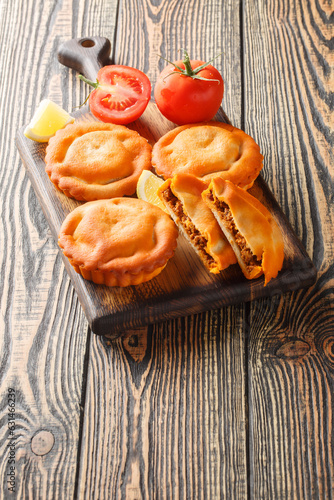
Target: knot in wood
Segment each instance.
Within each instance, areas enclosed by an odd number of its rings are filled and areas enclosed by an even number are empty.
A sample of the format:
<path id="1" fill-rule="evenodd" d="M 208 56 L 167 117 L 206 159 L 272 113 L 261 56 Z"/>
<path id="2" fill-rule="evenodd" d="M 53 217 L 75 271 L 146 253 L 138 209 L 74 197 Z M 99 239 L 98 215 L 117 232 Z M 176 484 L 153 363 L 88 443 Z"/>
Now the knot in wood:
<path id="1" fill-rule="evenodd" d="M 53 447 L 55 440 L 54 436 L 51 431 L 41 430 L 36 433 L 33 437 L 31 441 L 31 448 L 34 454 L 38 456 L 43 456 L 49 453 Z"/>
<path id="2" fill-rule="evenodd" d="M 276 355 L 279 357 L 284 358 L 296 359 L 304 356 L 311 350 L 310 345 L 306 341 L 298 339 L 289 339 L 289 341 L 280 346 L 276 351 Z"/>
<path id="3" fill-rule="evenodd" d="M 325 360 L 329 366 L 333 369 L 334 367 L 334 336 L 330 335 L 332 336 L 327 337 L 323 340 L 322 347 L 323 355 Z"/>

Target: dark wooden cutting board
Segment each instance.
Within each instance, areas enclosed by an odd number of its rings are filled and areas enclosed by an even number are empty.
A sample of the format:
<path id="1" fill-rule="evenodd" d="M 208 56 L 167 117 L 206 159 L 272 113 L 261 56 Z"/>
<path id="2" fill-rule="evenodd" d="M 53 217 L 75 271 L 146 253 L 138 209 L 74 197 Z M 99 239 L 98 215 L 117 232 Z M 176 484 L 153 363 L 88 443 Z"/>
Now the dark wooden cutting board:
<path id="1" fill-rule="evenodd" d="M 265 287 L 263 277 L 250 281 L 246 280 L 237 265 L 231 266 L 217 276 L 209 273 L 184 238 L 179 236 L 177 249 L 175 255 L 168 263 L 162 273 L 152 280 L 137 286 L 110 288 L 87 281 L 77 274 L 63 255 L 63 259 L 93 333 L 117 337 L 124 331 L 176 317 L 183 316 L 293 290 L 311 285 L 316 280 L 316 270 L 302 245 L 294 233 L 263 179 L 259 176 L 251 191 L 272 213 L 284 234 L 285 256 L 283 267 L 277 278 L 272 280 Z M 29 140 L 24 136 L 24 127 L 17 132 L 16 143 L 27 172 L 56 242 L 60 227 L 67 214 L 80 204 L 57 191 L 45 172 L 45 153 L 46 145 Z M 98 68 L 106 62 L 109 55 L 108 40 L 97 38 L 70 41 L 70 45 L 61 49 L 59 59 L 62 63 L 72 67 L 91 79 L 95 79 Z M 154 103 L 150 102 L 145 112 L 140 119 L 128 126 L 132 129 L 136 130 L 152 144 L 175 125 L 164 119 Z M 86 107 L 72 115 L 79 121 L 96 120 Z M 222 121 L 228 121 L 222 110 L 216 118 Z"/>

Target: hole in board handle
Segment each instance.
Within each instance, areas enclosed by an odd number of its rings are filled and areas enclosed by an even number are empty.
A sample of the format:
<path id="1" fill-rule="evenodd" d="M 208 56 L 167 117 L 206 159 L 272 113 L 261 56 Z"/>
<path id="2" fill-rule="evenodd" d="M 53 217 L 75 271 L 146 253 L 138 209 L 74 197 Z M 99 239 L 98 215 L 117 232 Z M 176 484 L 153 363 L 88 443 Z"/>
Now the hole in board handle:
<path id="1" fill-rule="evenodd" d="M 95 42 L 93 40 L 89 39 L 84 39 L 80 40 L 81 47 L 82 46 L 86 48 L 89 48 L 95 46 Z"/>

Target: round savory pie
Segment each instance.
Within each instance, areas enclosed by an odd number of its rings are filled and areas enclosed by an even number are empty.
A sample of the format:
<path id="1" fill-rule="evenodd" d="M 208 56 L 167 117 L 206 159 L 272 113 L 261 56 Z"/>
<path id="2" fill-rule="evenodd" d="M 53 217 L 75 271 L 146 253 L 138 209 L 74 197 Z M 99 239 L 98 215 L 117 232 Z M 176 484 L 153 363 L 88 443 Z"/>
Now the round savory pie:
<path id="1" fill-rule="evenodd" d="M 136 132 L 131 130 L 124 126 L 97 122 L 84 122 L 71 124 L 60 130 L 49 141 L 46 151 L 46 170 L 51 180 L 59 190 L 69 197 L 82 201 L 89 201 L 131 195 L 135 193 L 138 178 L 143 170 L 151 168 L 151 147 L 147 141 Z"/>
<path id="2" fill-rule="evenodd" d="M 210 180 L 215 177 L 220 177 L 225 180 L 229 180 L 242 188 L 247 189 L 252 186 L 262 167 L 263 157 L 257 144 L 254 139 L 241 130 L 229 124 L 211 121 L 211 122 L 180 126 L 168 132 L 154 145 L 152 153 L 152 161 L 157 173 L 166 179 L 181 173 L 189 173 L 201 179 L 209 184 Z"/>
<path id="3" fill-rule="evenodd" d="M 136 285 L 151 279 L 161 272 L 169 259 L 173 256 L 177 243 L 178 230 L 169 216 L 161 209 L 142 200 L 124 197 L 92 201 L 84 204 L 75 209 L 65 218 L 60 231 L 58 242 L 64 253 L 76 271 L 88 280 L 109 286 L 121 286 Z"/>

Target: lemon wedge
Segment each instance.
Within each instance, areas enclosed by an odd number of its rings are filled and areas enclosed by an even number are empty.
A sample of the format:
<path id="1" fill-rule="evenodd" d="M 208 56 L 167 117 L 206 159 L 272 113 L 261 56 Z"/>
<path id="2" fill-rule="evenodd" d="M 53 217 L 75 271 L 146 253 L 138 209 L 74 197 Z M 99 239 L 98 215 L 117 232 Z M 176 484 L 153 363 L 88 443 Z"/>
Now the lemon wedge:
<path id="1" fill-rule="evenodd" d="M 164 183 L 163 179 L 157 176 L 152 172 L 148 170 L 143 170 L 138 180 L 136 189 L 137 197 L 142 200 L 150 203 L 164 210 L 167 214 L 167 210 L 163 203 L 158 196 L 157 193 L 158 188 Z"/>
<path id="2" fill-rule="evenodd" d="M 47 142 L 55 134 L 57 130 L 64 128 L 68 124 L 74 122 L 74 118 L 70 116 L 67 112 L 54 102 L 48 99 L 43 99 L 39 105 L 33 117 L 27 126 L 24 131 L 24 135 L 28 138 L 38 142 Z"/>

